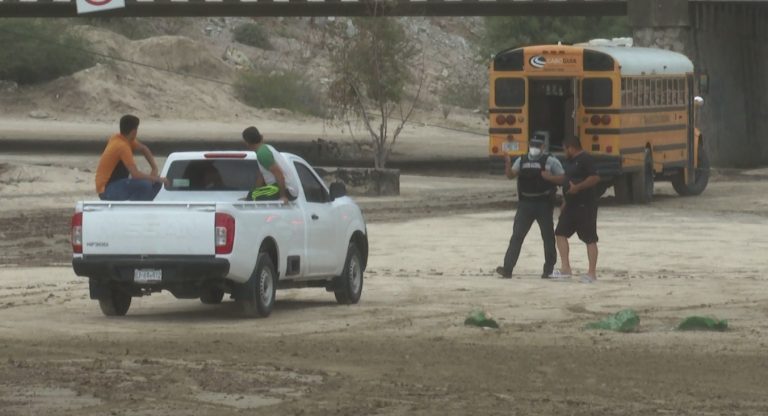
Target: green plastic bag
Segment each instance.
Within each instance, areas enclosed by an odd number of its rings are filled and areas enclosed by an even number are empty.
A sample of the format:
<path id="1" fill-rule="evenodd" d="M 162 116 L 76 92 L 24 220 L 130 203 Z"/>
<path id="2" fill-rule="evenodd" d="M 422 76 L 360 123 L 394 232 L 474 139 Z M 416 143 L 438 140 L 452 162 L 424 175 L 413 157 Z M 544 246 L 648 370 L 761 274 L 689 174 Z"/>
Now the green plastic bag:
<path id="1" fill-rule="evenodd" d="M 697 316 L 691 316 L 686 318 L 678 325 L 677 329 L 684 331 L 696 330 L 709 331 L 726 331 L 728 328 L 727 320 L 717 320 L 717 318 Z"/>
<path id="2" fill-rule="evenodd" d="M 634 310 L 630 309 L 619 311 L 619 312 L 603 320 L 597 322 L 593 322 L 586 325 L 586 329 L 600 329 L 621 332 L 634 332 L 639 325 L 640 319 Z"/>
<path id="3" fill-rule="evenodd" d="M 498 323 L 494 320 L 489 317 L 484 311 L 476 310 L 471 312 L 464 322 L 465 325 L 481 327 L 486 328 L 493 328 L 498 329 L 499 327 Z"/>

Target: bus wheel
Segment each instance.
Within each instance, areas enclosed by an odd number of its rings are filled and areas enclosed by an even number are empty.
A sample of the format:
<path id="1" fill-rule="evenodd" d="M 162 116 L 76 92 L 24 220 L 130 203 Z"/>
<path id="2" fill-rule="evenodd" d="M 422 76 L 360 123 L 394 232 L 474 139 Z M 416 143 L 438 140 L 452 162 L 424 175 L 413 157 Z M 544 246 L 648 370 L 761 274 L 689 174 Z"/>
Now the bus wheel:
<path id="1" fill-rule="evenodd" d="M 630 177 L 625 174 L 621 174 L 615 177 L 613 186 L 614 190 L 615 199 L 616 203 L 621 204 L 627 204 L 631 201 L 630 184 Z"/>
<path id="2" fill-rule="evenodd" d="M 632 199 L 635 204 L 646 204 L 652 201 L 654 188 L 654 180 L 653 161 L 651 151 L 649 148 L 645 148 L 644 161 L 641 171 L 632 175 Z"/>
<path id="3" fill-rule="evenodd" d="M 673 177 L 672 182 L 673 187 L 679 196 L 694 196 L 699 195 L 704 191 L 708 184 L 710 173 L 710 163 L 702 142 L 700 140 L 698 150 L 698 160 L 697 167 L 694 172 L 694 183 L 690 187 L 685 181 L 685 174 L 681 170 L 681 173 Z"/>

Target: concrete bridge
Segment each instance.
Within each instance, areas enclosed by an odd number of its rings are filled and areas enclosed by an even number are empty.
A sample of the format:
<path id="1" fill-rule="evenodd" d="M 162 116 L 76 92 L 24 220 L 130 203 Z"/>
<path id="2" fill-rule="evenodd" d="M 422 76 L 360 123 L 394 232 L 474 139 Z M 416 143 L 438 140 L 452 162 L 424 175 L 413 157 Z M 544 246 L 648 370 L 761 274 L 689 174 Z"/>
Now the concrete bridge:
<path id="1" fill-rule="evenodd" d="M 106 16 L 129 16 L 133 17 L 150 16 L 360 16 L 377 15 L 400 16 L 480 16 L 515 15 L 627 15 L 627 0 L 125 0 L 126 8 L 101 13 Z M 76 17 L 75 0 L 0 0 L 0 16 L 35 17 Z"/>
<path id="2" fill-rule="evenodd" d="M 127 8 L 103 13 L 104 16 L 361 16 L 369 15 L 416 16 L 585 15 L 628 15 L 636 45 L 671 49 L 687 54 L 696 64 L 697 71 L 707 80 L 703 94 L 707 100 L 701 114 L 705 142 L 715 163 L 737 166 L 751 166 L 768 163 L 768 0 L 125 0 Z M 0 0 L 0 17 L 76 17 L 75 0 Z"/>

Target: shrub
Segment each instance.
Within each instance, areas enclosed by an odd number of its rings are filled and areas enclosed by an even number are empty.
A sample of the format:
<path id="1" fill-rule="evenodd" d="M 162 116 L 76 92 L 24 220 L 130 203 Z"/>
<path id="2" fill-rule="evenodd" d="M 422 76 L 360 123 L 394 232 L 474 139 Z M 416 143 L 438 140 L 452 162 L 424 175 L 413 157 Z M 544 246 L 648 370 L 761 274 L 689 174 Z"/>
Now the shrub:
<path id="1" fill-rule="evenodd" d="M 265 31 L 261 26 L 255 23 L 245 23 L 239 25 L 233 29 L 234 39 L 236 41 L 243 44 L 267 50 L 272 50 L 273 48 Z"/>
<path id="2" fill-rule="evenodd" d="M 483 109 L 487 107 L 487 85 L 477 81 L 470 80 L 468 76 L 462 79 L 458 79 L 446 85 L 443 90 L 440 98 L 442 103 L 466 109 Z"/>
<path id="3" fill-rule="evenodd" d="M 250 106 L 258 108 L 281 108 L 321 117 L 325 116 L 325 106 L 313 85 L 305 80 L 298 74 L 292 72 L 273 74 L 265 74 L 249 72 L 244 72 L 239 78 L 236 84 L 237 94 L 241 101 Z"/>
<path id="4" fill-rule="evenodd" d="M 82 38 L 67 31 L 67 27 L 63 23 L 52 20 L 45 21 L 22 19 L 1 19 L 0 27 L 0 80 L 6 80 L 15 82 L 19 84 L 36 84 L 72 74 L 95 64 L 94 56 L 83 51 L 86 44 Z"/>
<path id="5" fill-rule="evenodd" d="M 624 16 L 494 16 L 484 18 L 485 27 L 480 37 L 478 50 L 484 62 L 493 54 L 507 48 L 538 44 L 555 44 L 560 41 L 567 44 L 588 41 L 595 38 L 608 38 L 631 35 L 631 31 L 628 18 Z"/>

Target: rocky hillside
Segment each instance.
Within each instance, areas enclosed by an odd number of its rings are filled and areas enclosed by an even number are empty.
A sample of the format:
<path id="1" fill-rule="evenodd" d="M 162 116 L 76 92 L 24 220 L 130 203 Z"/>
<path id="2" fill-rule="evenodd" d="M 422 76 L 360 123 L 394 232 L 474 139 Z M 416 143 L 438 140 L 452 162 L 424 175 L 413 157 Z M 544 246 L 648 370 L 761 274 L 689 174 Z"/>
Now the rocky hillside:
<path id="1" fill-rule="evenodd" d="M 297 73 L 321 91 L 330 79 L 331 64 L 324 46 L 328 40 L 325 28 L 330 23 L 352 25 L 350 20 L 338 18 L 198 18 L 179 19 L 131 19 L 111 24 L 90 20 L 88 26 L 76 21 L 72 29 L 88 39 L 90 49 L 100 54 L 99 63 L 88 69 L 41 85 L 20 87 L 6 83 L 1 86 L 0 105 L 5 116 L 51 118 L 70 120 L 108 121 L 125 112 L 133 112 L 149 118 L 196 120 L 233 120 L 282 110 L 254 109 L 238 101 L 232 86 L 240 71 L 250 70 L 262 73 L 289 71 Z M 422 47 L 426 56 L 428 92 L 421 112 L 434 115 L 472 110 L 453 108 L 443 102 L 447 91 L 460 80 L 477 84 L 481 90 L 485 77 L 485 66 L 477 62 L 477 53 L 470 41 L 478 34 L 482 21 L 475 18 L 403 18 L 407 31 Z M 245 45 L 234 40 L 233 31 L 239 24 L 255 22 L 265 29 L 271 48 L 264 49 Z"/>

